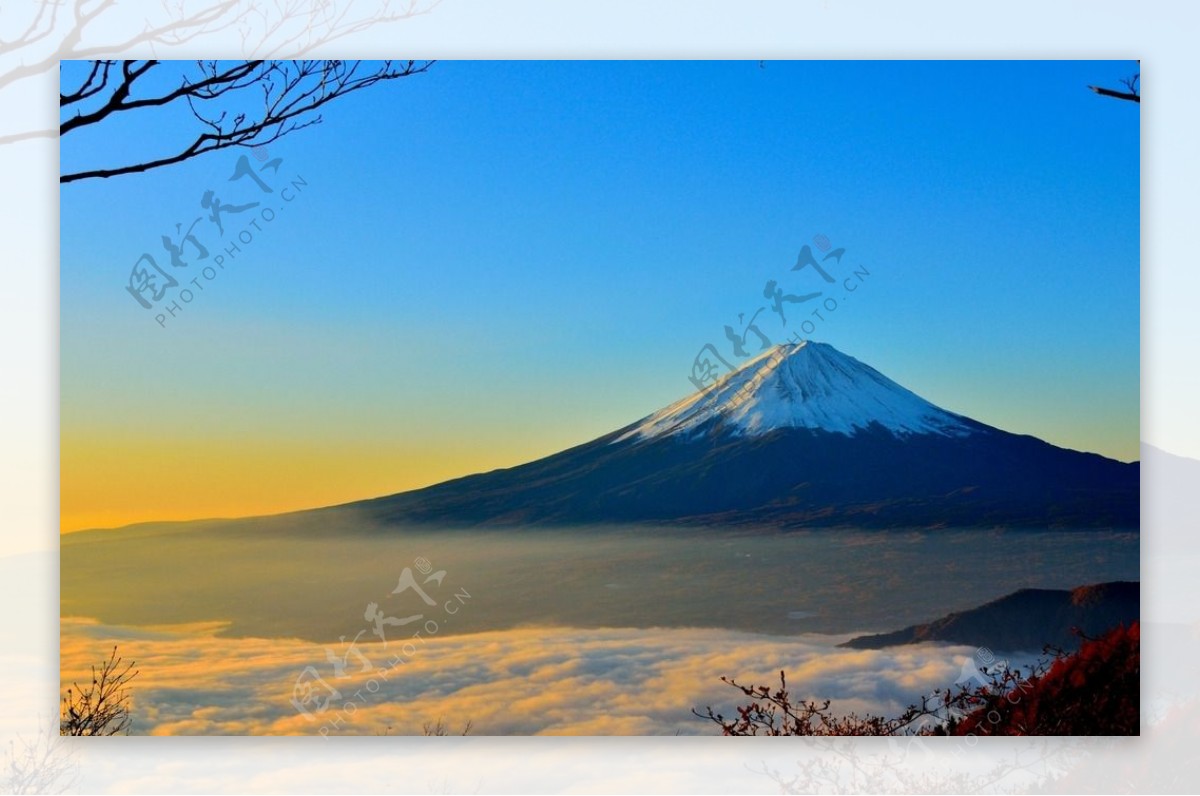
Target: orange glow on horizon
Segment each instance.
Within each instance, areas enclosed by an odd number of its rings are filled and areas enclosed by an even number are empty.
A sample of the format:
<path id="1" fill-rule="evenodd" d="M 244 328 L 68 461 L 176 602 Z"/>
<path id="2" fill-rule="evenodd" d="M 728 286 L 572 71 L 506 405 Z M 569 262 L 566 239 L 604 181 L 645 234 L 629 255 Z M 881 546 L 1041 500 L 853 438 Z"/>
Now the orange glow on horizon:
<path id="1" fill-rule="evenodd" d="M 374 443 L 300 442 L 255 439 L 133 440 L 120 437 L 64 437 L 61 448 L 60 491 L 60 533 L 149 522 L 254 516 L 327 506 L 401 492 L 477 472 L 512 466 L 544 455 L 552 449 L 536 449 L 529 440 L 524 446 L 471 443 L 402 445 L 385 439 Z"/>

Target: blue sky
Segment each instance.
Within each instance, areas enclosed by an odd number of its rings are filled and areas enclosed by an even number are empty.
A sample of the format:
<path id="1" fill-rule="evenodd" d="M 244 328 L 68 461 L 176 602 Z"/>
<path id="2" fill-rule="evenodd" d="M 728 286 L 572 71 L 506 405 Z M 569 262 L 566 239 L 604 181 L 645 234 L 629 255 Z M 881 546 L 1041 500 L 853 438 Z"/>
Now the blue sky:
<path id="1" fill-rule="evenodd" d="M 825 289 L 840 302 L 809 334 L 859 358 L 939 405 L 1000 427 L 1124 459 L 1137 458 L 1139 381 L 1139 107 L 1092 95 L 1087 84 L 1114 85 L 1137 68 L 1129 62 L 768 62 L 439 62 L 427 73 L 376 87 L 328 106 L 324 122 L 267 147 L 283 160 L 275 184 L 303 179 L 290 204 L 229 177 L 240 151 L 227 151 L 147 174 L 65 185 L 62 191 L 62 404 L 64 528 L 70 503 L 81 524 L 109 513 L 98 508 L 113 485 L 74 492 L 66 472 L 140 473 L 151 459 L 181 481 L 164 492 L 177 514 L 218 513 L 232 478 L 305 485 L 279 495 L 228 497 L 228 514 L 364 497 L 533 458 L 614 429 L 687 394 L 689 366 L 702 344 L 725 345 L 722 327 L 761 307 L 767 279 L 795 294 Z M 200 198 L 210 188 L 226 202 L 263 201 L 278 214 L 165 329 L 122 289 L 133 262 L 175 227 L 201 215 Z M 150 150 L 191 129 L 185 114 L 166 112 L 62 139 L 63 170 Z M 818 233 L 847 252 L 832 270 L 840 280 L 862 266 L 871 272 L 852 296 L 791 265 Z M 207 220 L 195 227 L 214 254 L 245 225 L 229 214 L 223 238 Z M 795 305 L 788 330 L 767 310 L 760 328 L 778 343 L 816 306 Z"/>

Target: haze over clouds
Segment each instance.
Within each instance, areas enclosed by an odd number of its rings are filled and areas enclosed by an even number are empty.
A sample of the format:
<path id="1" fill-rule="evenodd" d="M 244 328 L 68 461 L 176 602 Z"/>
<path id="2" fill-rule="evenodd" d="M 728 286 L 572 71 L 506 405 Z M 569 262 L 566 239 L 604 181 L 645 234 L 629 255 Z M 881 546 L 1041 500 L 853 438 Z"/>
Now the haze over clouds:
<path id="1" fill-rule="evenodd" d="M 420 733 L 423 723 L 446 719 L 453 730 L 472 720 L 475 734 L 703 734 L 717 729 L 689 712 L 710 705 L 728 710 L 741 694 L 718 680 L 721 675 L 768 686 L 784 668 L 798 696 L 835 699 L 836 710 L 895 714 L 930 691 L 953 685 L 972 649 L 929 646 L 876 651 L 839 650 L 835 644 L 864 631 L 893 629 L 976 605 L 1026 585 L 1071 587 L 1090 580 L 1137 576 L 1137 535 L 957 531 L 885 534 L 847 531 L 782 534 L 631 528 L 578 531 L 365 531 L 363 525 L 323 514 L 302 525 L 294 518 L 158 527 L 66 537 L 62 550 L 62 635 L 63 684 L 105 657 L 113 644 L 142 671 L 133 687 L 135 732 L 153 734 L 317 734 L 325 724 L 330 734 Z M 309 665 L 342 695 L 317 722 L 305 718 L 290 703 L 297 680 Z M 426 586 L 432 605 L 410 592 L 392 594 L 402 568 L 430 564 L 449 573 Z M 389 617 L 423 614 L 420 624 L 382 626 L 390 645 L 385 651 L 363 609 L 372 602 Z M 404 659 L 385 680 L 361 669 L 339 637 L 355 639 L 370 664 L 387 669 L 397 653 Z M 345 679 L 336 678 L 325 648 L 346 660 Z M 409 641 L 420 627 L 425 643 Z"/>
<path id="2" fill-rule="evenodd" d="M 772 634 L 884 632 L 977 606 L 1023 587 L 1071 588 L 1088 582 L 1138 579 L 1138 534 L 961 530 L 886 533 L 837 530 L 786 533 L 632 526 L 579 529 L 442 530 L 380 527 L 339 512 L 184 526 L 150 526 L 113 533 L 73 534 L 63 538 L 61 614 L 93 617 L 106 624 L 142 627 L 228 621 L 222 635 L 332 642 L 362 629 L 364 606 L 372 600 L 385 607 L 402 568 L 422 557 L 449 574 L 431 595 L 442 601 L 462 587 L 478 598 L 442 632 L 464 633 L 511 629 L 525 625 L 568 627 L 717 627 Z"/>

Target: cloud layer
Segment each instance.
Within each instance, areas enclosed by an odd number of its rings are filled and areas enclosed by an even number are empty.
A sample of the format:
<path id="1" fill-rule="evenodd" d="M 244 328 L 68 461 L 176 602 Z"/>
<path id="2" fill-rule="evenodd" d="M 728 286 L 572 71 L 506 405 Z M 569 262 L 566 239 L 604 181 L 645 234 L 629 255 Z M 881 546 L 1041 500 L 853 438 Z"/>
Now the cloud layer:
<path id="1" fill-rule="evenodd" d="M 843 636 L 777 637 L 713 629 L 529 628 L 462 635 L 396 633 L 387 644 L 359 639 L 354 655 L 345 644 L 328 647 L 335 658 L 346 657 L 342 673 L 335 671 L 324 646 L 301 640 L 219 637 L 219 623 L 149 629 L 107 626 L 88 619 L 63 619 L 61 665 L 64 684 L 81 677 L 117 643 L 123 656 L 136 661 L 139 674 L 133 685 L 134 733 L 164 735 L 331 735 L 420 734 L 424 724 L 444 720 L 452 733 L 471 721 L 474 735 L 605 735 L 708 734 L 717 728 L 691 714 L 692 708 L 729 711 L 740 694 L 718 680 L 722 675 L 753 683 L 772 684 L 784 668 L 796 697 L 832 699 L 836 710 L 892 714 L 937 687 L 945 687 L 959 678 L 974 649 L 931 645 L 878 651 L 836 649 Z"/>

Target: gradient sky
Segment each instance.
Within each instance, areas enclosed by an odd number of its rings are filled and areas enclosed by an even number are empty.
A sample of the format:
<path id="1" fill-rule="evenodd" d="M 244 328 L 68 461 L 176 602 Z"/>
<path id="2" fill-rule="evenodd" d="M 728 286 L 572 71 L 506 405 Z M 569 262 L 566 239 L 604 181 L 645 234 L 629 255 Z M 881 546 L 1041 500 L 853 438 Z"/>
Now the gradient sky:
<path id="1" fill-rule="evenodd" d="M 151 520 L 268 513 L 384 494 L 536 458 L 620 427 L 689 393 L 688 368 L 702 344 L 723 342 L 722 327 L 765 304 L 762 285 L 773 278 L 791 293 L 822 289 L 813 273 L 789 271 L 800 249 L 820 233 L 847 251 L 838 277 L 864 265 L 871 276 L 811 333 L 946 408 L 1015 432 L 1129 461 L 1139 454 L 1139 107 L 1093 96 L 1087 84 L 1114 85 L 1137 67 L 1127 62 L 440 62 L 426 74 L 379 86 L 328 106 L 324 122 L 267 147 L 284 162 L 270 183 L 304 180 L 289 203 L 266 197 L 276 215 L 164 329 L 123 290 L 131 267 L 144 251 L 166 265 L 160 237 L 202 215 L 200 196 L 211 188 L 228 204 L 265 199 L 252 183 L 228 180 L 241 151 L 226 151 L 152 173 L 65 185 L 61 192 L 61 527 L 65 531 Z M 186 113 L 167 111 L 62 139 L 63 171 L 167 147 L 172 135 L 195 134 Z M 214 256 L 244 228 L 250 213 L 226 216 L 224 238 L 204 219 L 195 232 Z M 766 312 L 760 326 L 777 343 L 789 334 Z M 206 263 L 192 259 L 188 280 Z"/>

